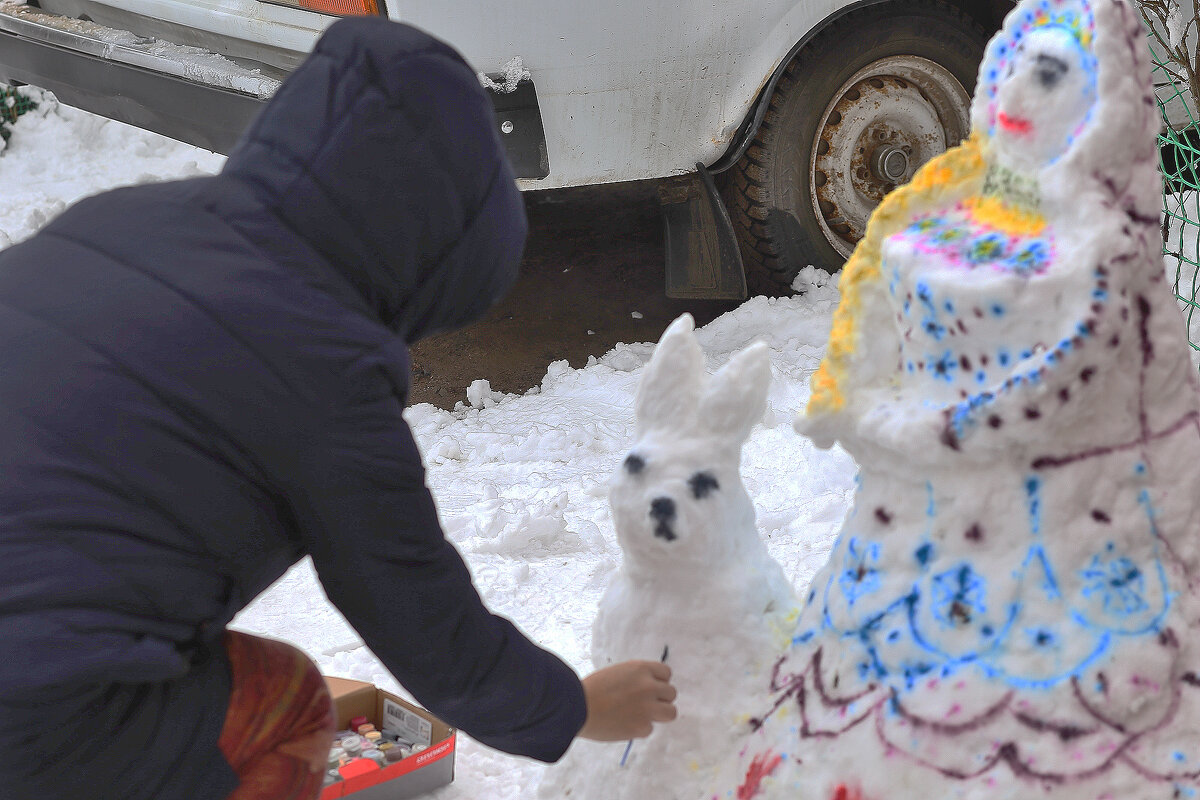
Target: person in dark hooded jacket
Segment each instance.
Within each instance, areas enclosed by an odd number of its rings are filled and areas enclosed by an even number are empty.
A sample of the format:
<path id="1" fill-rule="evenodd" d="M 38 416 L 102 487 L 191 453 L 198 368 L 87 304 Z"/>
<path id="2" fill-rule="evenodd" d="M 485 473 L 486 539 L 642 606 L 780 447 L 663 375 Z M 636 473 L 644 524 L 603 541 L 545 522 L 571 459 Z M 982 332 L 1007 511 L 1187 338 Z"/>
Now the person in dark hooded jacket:
<path id="1" fill-rule="evenodd" d="M 617 740 L 650 733 L 651 723 L 674 717 L 674 692 L 664 665 L 630 661 L 579 680 L 570 668 L 483 607 L 459 554 L 443 537 L 414 440 L 402 417 L 409 380 L 408 346 L 422 337 L 477 319 L 513 282 L 526 234 L 523 206 L 496 134 L 491 107 L 473 72 L 452 49 L 411 28 L 378 18 L 336 22 L 246 133 L 218 176 L 116 190 L 79 202 L 29 240 L 0 253 L 0 667 L 0 794 L 6 800 L 266 797 L 311 797 L 321 777 L 311 778 L 330 742 L 329 700 L 312 664 L 288 647 L 224 630 L 234 615 L 299 559 L 309 554 L 327 595 L 396 678 L 428 709 L 491 747 L 548 761 L 557 759 L 576 735 Z M 253 773 L 267 755 L 310 777 L 286 790 Z M 241 751 L 238 738 L 257 724 L 284 745 Z"/>

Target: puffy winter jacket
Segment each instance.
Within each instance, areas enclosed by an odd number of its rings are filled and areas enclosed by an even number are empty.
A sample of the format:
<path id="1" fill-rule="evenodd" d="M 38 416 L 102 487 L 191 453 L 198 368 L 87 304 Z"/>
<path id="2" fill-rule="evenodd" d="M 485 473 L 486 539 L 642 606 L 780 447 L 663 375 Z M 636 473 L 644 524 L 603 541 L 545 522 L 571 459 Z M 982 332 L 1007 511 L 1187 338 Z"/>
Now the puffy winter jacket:
<path id="1" fill-rule="evenodd" d="M 526 233 L 523 205 L 495 133 L 492 110 L 472 70 L 447 46 L 398 23 L 362 19 L 337 22 L 263 111 L 217 176 L 116 190 L 79 202 L 31 239 L 0 253 L 0 753 L 0 798 L 222 798 L 237 782 L 216 746 L 228 699 L 229 675 L 219 635 L 232 617 L 300 558 L 310 554 L 325 591 L 396 678 L 434 713 L 493 747 L 546 760 L 559 758 L 585 720 L 583 689 L 572 670 L 483 607 L 460 557 L 441 532 L 417 448 L 401 415 L 411 374 L 406 346 L 423 336 L 477 319 L 513 281 Z"/>

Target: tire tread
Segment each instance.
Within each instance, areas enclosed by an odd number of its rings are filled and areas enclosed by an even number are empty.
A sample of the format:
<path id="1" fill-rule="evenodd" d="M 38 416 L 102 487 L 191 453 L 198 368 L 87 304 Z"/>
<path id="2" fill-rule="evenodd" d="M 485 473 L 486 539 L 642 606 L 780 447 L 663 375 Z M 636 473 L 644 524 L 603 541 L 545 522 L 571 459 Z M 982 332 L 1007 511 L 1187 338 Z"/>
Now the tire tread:
<path id="1" fill-rule="evenodd" d="M 766 112 L 753 140 L 740 160 L 731 167 L 724 179 L 727 208 L 740 242 L 743 260 L 748 268 L 761 270 L 778 283 L 789 285 L 803 264 L 799 264 L 783 242 L 782 231 L 776 230 L 769 217 L 774 206 L 771 182 L 772 162 L 779 153 L 800 146 L 794 137 L 783 139 L 786 130 L 780 126 L 785 107 L 793 92 L 803 88 L 803 80 L 809 70 L 820 68 L 822 52 L 846 39 L 846 31 L 865 18 L 877 19 L 881 11 L 897 14 L 912 12 L 935 15 L 947 20 L 984 43 L 988 35 L 981 25 L 961 8 L 944 0 L 894 0 L 890 3 L 870 6 L 848 13 L 820 31 L 802 48 L 785 68 L 771 95 Z"/>

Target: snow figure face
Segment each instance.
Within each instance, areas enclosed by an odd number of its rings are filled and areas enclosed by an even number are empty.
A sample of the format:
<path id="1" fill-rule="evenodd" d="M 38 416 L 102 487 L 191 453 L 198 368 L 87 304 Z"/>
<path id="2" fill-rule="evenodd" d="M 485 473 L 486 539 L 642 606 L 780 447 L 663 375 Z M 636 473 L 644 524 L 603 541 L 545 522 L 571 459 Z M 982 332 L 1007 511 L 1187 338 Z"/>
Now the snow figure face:
<path id="1" fill-rule="evenodd" d="M 1005 74 L 999 84 L 996 96 L 993 136 L 997 157 L 1008 166 L 1028 172 L 1052 163 L 1067 150 L 1085 123 L 1096 98 L 1095 68 L 1073 33 L 1061 26 L 1045 26 L 1034 30 L 1024 37 L 1008 60 Z"/>
<path id="2" fill-rule="evenodd" d="M 651 438 L 641 441 L 626 457 L 615 479 L 611 495 L 620 543 L 627 554 L 636 553 L 648 559 L 711 561 L 730 554 L 725 532 L 746 518 L 753 519 L 753 510 L 742 486 L 734 461 L 714 450 L 711 442 Z"/>
<path id="3" fill-rule="evenodd" d="M 1087 0 L 1025 0 L 1009 15 L 1002 30 L 989 43 L 980 71 L 972 115 L 973 128 L 991 139 L 1005 165 L 1026 171 L 1054 163 L 1068 150 L 1089 122 L 1096 102 L 1098 67 L 1093 48 L 1096 30 L 1093 8 Z"/>
<path id="4" fill-rule="evenodd" d="M 763 411 L 770 374 L 766 348 L 758 344 L 738 354 L 710 380 L 705 375 L 702 352 L 693 334 L 691 316 L 683 315 L 666 330 L 646 370 L 637 399 L 637 439 L 613 479 L 610 496 L 618 538 L 628 562 L 646 565 L 716 563 L 734 556 L 741 549 L 736 532 L 753 530 L 754 511 L 739 474 L 741 446 Z"/>

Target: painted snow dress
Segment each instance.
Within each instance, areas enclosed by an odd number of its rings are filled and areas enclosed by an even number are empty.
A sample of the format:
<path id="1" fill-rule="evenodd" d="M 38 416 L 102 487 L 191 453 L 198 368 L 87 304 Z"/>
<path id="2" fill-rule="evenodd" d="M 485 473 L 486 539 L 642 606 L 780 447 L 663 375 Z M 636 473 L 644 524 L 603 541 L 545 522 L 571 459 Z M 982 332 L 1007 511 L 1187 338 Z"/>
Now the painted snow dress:
<path id="1" fill-rule="evenodd" d="M 1200 666 L 1196 586 L 1200 444 L 1196 382 L 1182 319 L 1164 274 L 1159 235 L 1160 180 L 1154 139 L 1159 119 L 1150 84 L 1148 52 L 1137 10 L 1122 0 L 1023 0 L 987 48 L 972 109 L 973 138 L 928 164 L 880 206 L 841 278 L 842 298 L 826 358 L 813 381 L 813 398 L 796 428 L 825 448 L 839 441 L 861 464 L 856 497 L 828 563 L 810 586 L 792 645 L 775 667 L 736 780 L 713 796 L 847 800 L 1075 798 L 1120 800 L 1195 797 L 1200 786 Z"/>

